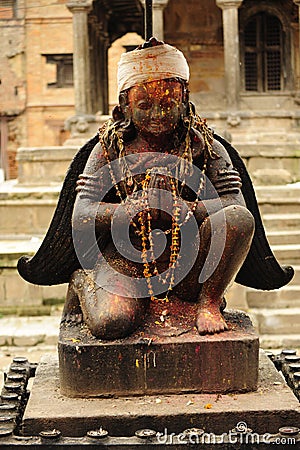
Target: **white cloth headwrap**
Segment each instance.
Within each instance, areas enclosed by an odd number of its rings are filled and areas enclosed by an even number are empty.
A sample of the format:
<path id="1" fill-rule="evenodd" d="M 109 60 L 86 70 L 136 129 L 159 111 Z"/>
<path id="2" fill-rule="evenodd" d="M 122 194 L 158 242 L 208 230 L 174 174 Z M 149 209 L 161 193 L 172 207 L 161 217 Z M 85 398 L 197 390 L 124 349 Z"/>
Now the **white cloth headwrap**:
<path id="1" fill-rule="evenodd" d="M 185 58 L 182 52 L 176 48 L 167 44 L 163 44 L 148 48 L 139 50 L 135 50 L 122 54 L 121 58 L 118 65 L 118 91 L 120 92 L 142 83 L 170 78 L 179 77 L 187 81 L 189 80 L 189 67 Z"/>

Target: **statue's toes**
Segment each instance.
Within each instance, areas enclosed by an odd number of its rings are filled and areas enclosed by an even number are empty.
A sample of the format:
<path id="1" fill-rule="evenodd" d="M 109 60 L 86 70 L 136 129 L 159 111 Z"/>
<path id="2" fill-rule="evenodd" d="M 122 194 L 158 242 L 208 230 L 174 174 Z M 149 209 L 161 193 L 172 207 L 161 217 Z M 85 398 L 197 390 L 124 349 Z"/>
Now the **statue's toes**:
<path id="1" fill-rule="evenodd" d="M 198 314 L 196 325 L 198 331 L 200 335 L 213 334 L 222 332 L 228 330 L 228 327 L 222 315 L 217 312 L 213 313 L 209 311 L 201 310 Z"/>

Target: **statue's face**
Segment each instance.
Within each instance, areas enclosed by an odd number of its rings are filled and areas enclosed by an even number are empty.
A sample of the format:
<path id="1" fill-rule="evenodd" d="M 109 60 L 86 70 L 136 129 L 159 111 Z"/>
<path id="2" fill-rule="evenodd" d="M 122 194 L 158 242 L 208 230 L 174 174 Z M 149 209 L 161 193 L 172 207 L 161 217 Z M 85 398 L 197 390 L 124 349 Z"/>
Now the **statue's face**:
<path id="1" fill-rule="evenodd" d="M 145 135 L 153 135 L 158 137 L 163 134 L 170 134 L 175 128 L 179 121 L 183 106 L 182 102 L 183 98 L 182 89 L 182 85 L 176 81 L 160 80 L 162 81 L 155 81 L 139 85 L 131 88 L 128 94 L 129 105 L 129 111 L 133 122 L 138 132 Z"/>

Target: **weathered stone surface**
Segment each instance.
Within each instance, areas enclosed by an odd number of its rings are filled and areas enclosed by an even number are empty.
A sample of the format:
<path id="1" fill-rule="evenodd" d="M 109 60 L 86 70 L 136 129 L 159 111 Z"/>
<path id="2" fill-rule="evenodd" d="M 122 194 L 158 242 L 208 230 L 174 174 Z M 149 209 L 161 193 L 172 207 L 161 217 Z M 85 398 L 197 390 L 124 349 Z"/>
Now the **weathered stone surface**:
<path id="1" fill-rule="evenodd" d="M 280 198 L 278 197 L 271 200 L 269 199 L 259 201 L 259 208 L 262 215 L 267 214 L 286 214 L 287 212 L 292 213 L 299 213 L 300 207 L 300 198 L 286 198 L 282 197 Z"/>
<path id="2" fill-rule="evenodd" d="M 0 346 L 5 346 L 12 345 L 12 341 L 11 337 L 4 336 L 0 336 Z"/>
<path id="3" fill-rule="evenodd" d="M 32 185 L 36 184 L 41 185 L 47 184 L 53 182 L 55 183 L 63 181 L 70 162 L 78 149 L 78 147 L 68 147 L 54 146 L 52 147 L 43 147 L 23 148 L 19 148 L 17 153 L 18 167 L 18 179 L 19 183 Z"/>
<path id="4" fill-rule="evenodd" d="M 17 234 L 22 235 L 26 234 L 35 236 L 44 234 L 48 227 L 54 210 L 57 203 L 55 199 L 23 199 L 19 200 L 0 200 L 0 229 L 2 235 L 10 235 Z"/>
<path id="5" fill-rule="evenodd" d="M 254 309 L 254 307 L 251 311 L 251 316 L 256 314 L 256 319 L 259 325 L 259 333 L 264 334 L 271 334 L 275 332 L 278 334 L 300 334 L 300 308 L 287 308 L 269 309 L 265 308 L 259 309 Z"/>
<path id="6" fill-rule="evenodd" d="M 35 346 L 41 343 L 45 345 L 53 345 L 57 344 L 60 318 L 59 316 L 54 316 L 22 317 L 11 316 L 1 318 L 0 337 L 0 346 L 8 345 L 22 347 L 31 346 Z"/>
<path id="7" fill-rule="evenodd" d="M 55 304 L 64 302 L 67 286 L 66 284 L 51 286 L 39 286 L 31 284 L 21 278 L 17 270 L 17 263 L 19 258 L 24 255 L 32 256 L 39 247 L 42 240 L 36 237 L 31 239 L 27 236 L 22 236 L 18 239 L 16 235 L 13 239 L 10 235 L 5 239 L 0 240 L 0 275 L 0 311 L 3 313 L 9 313 L 14 314 L 20 311 L 26 311 L 31 316 L 30 308 L 36 307 L 37 311 L 41 308 L 45 309 L 44 314 L 47 314 L 46 309 Z"/>
<path id="8" fill-rule="evenodd" d="M 234 282 L 229 288 L 226 293 L 226 300 L 228 308 L 234 309 L 238 309 L 244 311 L 248 309 L 247 297 L 245 296 L 247 295 L 246 288 L 243 286 Z"/>
<path id="9" fill-rule="evenodd" d="M 276 245 L 297 245 L 300 241 L 300 230 L 289 230 L 281 231 L 277 230 L 279 231 L 272 231 L 268 232 L 268 240 L 271 246 Z M 300 256 L 299 254 L 299 258 L 300 260 Z M 300 211 L 300 206 L 299 209 Z"/>
<path id="10" fill-rule="evenodd" d="M 31 315 L 30 310 L 33 306 L 37 309 L 45 309 L 44 314 L 47 314 L 46 310 L 51 309 L 51 305 L 64 302 L 67 287 L 66 284 L 54 286 L 39 286 L 31 284 L 22 279 L 18 273 L 16 267 L 16 259 L 13 263 L 14 267 L 4 268 L 0 268 L 1 279 L 0 280 L 0 309 L 4 314 L 6 310 L 11 310 L 11 313 L 15 313 L 19 310 L 28 310 L 28 314 Z"/>
<path id="11" fill-rule="evenodd" d="M 293 176 L 288 170 L 284 169 L 260 168 L 256 169 L 252 168 L 252 160 L 251 158 L 248 169 L 250 171 L 252 179 L 255 184 L 262 185 L 272 185 L 276 184 L 283 185 L 294 181 L 298 178 L 294 178 Z M 261 168 L 262 165 L 262 164 L 266 165 L 269 163 L 269 159 L 263 162 L 261 157 L 255 165 L 259 164 Z"/>
<path id="12" fill-rule="evenodd" d="M 42 304 L 41 291 L 40 287 L 35 285 L 31 285 L 20 278 L 17 273 L 16 268 L 5 268 L 1 270 L 0 293 L 0 306 L 5 308 L 9 307 L 26 306 L 33 305 L 37 306 Z"/>
<path id="13" fill-rule="evenodd" d="M 300 285 L 291 285 L 274 291 L 248 290 L 247 295 L 247 302 L 250 308 L 270 308 L 271 311 L 278 308 L 290 308 L 291 306 L 294 308 L 300 308 Z"/>
<path id="14" fill-rule="evenodd" d="M 23 427 L 25 435 L 34 435 L 45 429 L 58 429 L 66 436 L 84 436 L 88 430 L 98 429 L 102 426 L 109 431 L 110 435 L 123 436 L 132 436 L 138 428 L 151 428 L 162 433 L 166 427 L 169 432 L 181 433 L 186 428 L 194 427 L 203 428 L 208 432 L 221 433 L 226 432 L 231 429 L 239 422 L 246 422 L 249 427 L 258 433 L 276 433 L 280 426 L 298 426 L 300 419 L 300 408 L 299 403 L 273 365 L 264 354 L 261 354 L 260 361 L 258 391 L 249 393 L 224 395 L 190 393 L 192 394 L 143 396 L 120 398 L 104 398 L 90 399 L 68 398 L 61 395 L 59 387 L 58 365 L 57 358 L 52 355 L 44 356 L 39 365 L 24 416 Z"/>
<path id="15" fill-rule="evenodd" d="M 300 260 L 300 245 L 299 243 L 297 244 L 275 245 L 271 247 L 276 257 L 281 263 L 290 265 L 299 264 Z"/>
<path id="16" fill-rule="evenodd" d="M 77 325 L 61 324 L 59 346 L 61 393 L 73 397 L 151 394 L 189 392 L 216 392 L 220 393 L 255 390 L 257 386 L 258 366 L 258 340 L 248 316 L 241 312 L 226 313 L 226 319 L 229 326 L 229 331 L 213 335 L 199 336 L 193 321 L 195 310 L 194 305 L 188 304 L 189 314 L 185 311 L 183 324 L 179 328 L 165 325 L 160 319 L 160 312 L 153 308 L 146 320 L 146 327 L 126 339 L 111 341 L 100 341 L 93 337 L 87 328 Z"/>
<path id="17" fill-rule="evenodd" d="M 38 345 L 38 344 L 43 342 L 45 338 L 45 334 L 35 335 L 26 335 L 20 334 L 18 333 L 13 339 L 13 344 L 18 347 L 29 347 Z"/>
<path id="18" fill-rule="evenodd" d="M 299 230 L 300 224 L 300 214 L 298 213 L 287 213 L 285 214 L 265 214 L 263 218 L 263 222 L 267 230 Z"/>
<path id="19" fill-rule="evenodd" d="M 269 349 L 296 348 L 300 348 L 300 334 L 263 334 L 265 335 L 260 335 L 260 344 L 262 348 Z"/>

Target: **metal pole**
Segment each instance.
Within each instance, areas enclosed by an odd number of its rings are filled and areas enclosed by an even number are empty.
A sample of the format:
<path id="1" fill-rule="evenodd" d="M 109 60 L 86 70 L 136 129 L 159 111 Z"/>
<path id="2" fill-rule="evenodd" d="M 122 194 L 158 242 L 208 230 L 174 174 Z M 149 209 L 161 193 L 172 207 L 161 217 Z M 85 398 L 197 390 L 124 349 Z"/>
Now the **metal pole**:
<path id="1" fill-rule="evenodd" d="M 152 0 L 146 0 L 145 3 L 145 40 L 149 40 L 152 36 L 153 32 L 152 9 Z"/>

